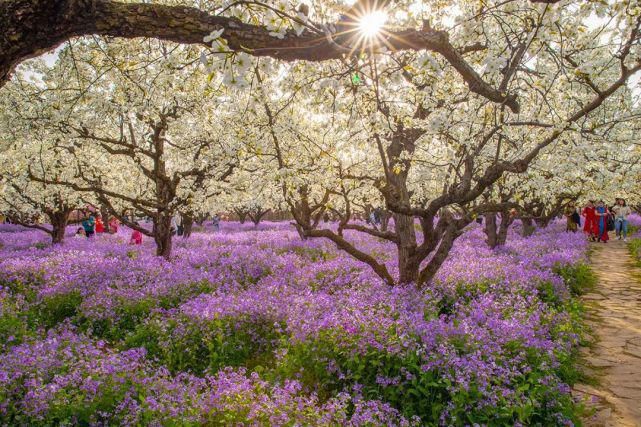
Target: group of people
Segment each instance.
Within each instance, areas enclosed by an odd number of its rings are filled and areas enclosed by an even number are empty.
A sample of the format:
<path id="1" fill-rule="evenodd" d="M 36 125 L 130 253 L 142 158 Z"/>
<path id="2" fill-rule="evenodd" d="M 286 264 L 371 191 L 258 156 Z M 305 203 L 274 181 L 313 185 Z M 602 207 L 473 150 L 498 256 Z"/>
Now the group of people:
<path id="1" fill-rule="evenodd" d="M 91 238 L 96 234 L 100 234 L 106 232 L 105 225 L 99 213 L 91 214 L 81 222 L 81 227 L 78 228 L 75 235 L 76 238 Z M 178 213 L 171 219 L 171 227 L 173 235 L 183 235 L 184 231 L 184 226 L 182 218 Z M 143 236 L 140 231 L 133 229 L 130 239 L 129 244 L 134 245 L 142 245 Z M 120 223 L 116 217 L 111 217 L 108 223 L 109 226 L 108 231 L 111 235 L 117 233 Z M 212 222 L 214 231 L 219 231 L 221 218 L 217 213 L 212 217 Z M 133 224 L 140 225 L 134 219 Z M 127 216 L 125 216 L 126 221 L 131 219 Z"/>
<path id="2" fill-rule="evenodd" d="M 85 237 L 90 238 L 97 234 L 104 233 L 107 231 L 103 220 L 101 214 L 94 214 L 92 213 L 81 222 L 81 227 L 78 228 L 76 232 L 76 237 Z M 112 234 L 116 233 L 120 224 L 116 217 L 111 217 L 108 222 L 108 231 Z"/>
<path id="3" fill-rule="evenodd" d="M 596 202 L 592 200 L 588 201 L 587 205 L 582 209 L 580 215 L 576 207 L 573 202 L 567 206 L 565 213 L 567 220 L 567 231 L 576 232 L 581 226 L 581 222 L 583 218 L 583 230 L 591 241 L 606 243 L 609 239 L 609 231 L 615 231 L 617 239 L 627 241 L 628 225 L 628 216 L 632 213 L 631 209 L 627 205 L 625 200 L 621 198 L 617 198 L 614 205 L 607 207 L 603 200 Z"/>
<path id="4" fill-rule="evenodd" d="M 91 238 L 97 234 L 101 234 L 106 232 L 105 224 L 100 213 L 94 214 L 92 213 L 81 222 L 81 227 L 78 227 L 75 236 L 77 238 Z M 117 233 L 120 223 L 116 217 L 111 217 L 108 222 L 108 231 L 111 235 Z M 142 233 L 137 230 L 132 230 L 132 233 L 129 244 L 139 245 L 142 244 Z"/>

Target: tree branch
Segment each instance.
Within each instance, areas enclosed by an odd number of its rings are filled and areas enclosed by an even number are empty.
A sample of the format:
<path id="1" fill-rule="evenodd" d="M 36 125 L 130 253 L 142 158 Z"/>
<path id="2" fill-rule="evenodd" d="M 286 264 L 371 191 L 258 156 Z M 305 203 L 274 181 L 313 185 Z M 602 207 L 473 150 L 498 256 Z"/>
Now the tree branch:
<path id="1" fill-rule="evenodd" d="M 338 248 L 343 250 L 355 258 L 369 265 L 376 273 L 380 277 L 390 286 L 394 285 L 394 281 L 384 264 L 380 263 L 372 256 L 358 249 L 342 237 L 327 229 L 305 229 L 304 234 L 308 237 L 324 237 L 332 241 Z"/>
<path id="2" fill-rule="evenodd" d="M 142 3 L 122 3 L 110 0 L 3 0 L 0 9 L 0 26 L 4 32 L 4 37 L 0 38 L 0 86 L 5 84 L 16 65 L 27 59 L 41 54 L 76 36 L 97 35 L 128 38 L 149 37 L 185 44 L 207 44 L 202 40 L 213 31 L 224 30 L 222 37 L 226 40 L 229 50 L 247 52 L 254 56 L 266 56 L 287 61 L 301 60 L 318 61 L 342 58 L 345 54 L 345 47 L 339 45 L 328 35 L 305 30 L 299 37 L 292 29 L 281 38 L 270 35 L 270 30 L 263 26 L 247 24 L 236 18 L 212 15 L 198 8 Z M 426 27 L 420 30 L 411 29 L 386 33 L 386 37 L 377 42 L 380 46 L 367 46 L 368 50 L 383 47 L 396 51 L 409 50 L 429 50 L 439 53 L 457 70 L 472 91 L 494 102 L 503 103 L 518 113 L 519 107 L 515 95 L 505 94 L 486 83 L 464 59 L 463 54 L 471 50 L 464 47 L 459 51 L 451 45 L 447 32 Z M 336 24 L 339 28 L 349 24 L 356 29 L 354 16 Z M 351 50 L 357 54 L 366 47 L 352 46 Z"/>

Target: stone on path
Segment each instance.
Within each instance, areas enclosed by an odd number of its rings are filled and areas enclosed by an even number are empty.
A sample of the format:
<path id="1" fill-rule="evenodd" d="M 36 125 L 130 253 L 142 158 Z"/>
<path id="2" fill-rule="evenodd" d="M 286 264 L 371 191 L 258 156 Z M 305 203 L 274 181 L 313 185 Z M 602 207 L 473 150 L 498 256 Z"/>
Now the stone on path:
<path id="1" fill-rule="evenodd" d="M 595 345 L 583 353 L 592 372 L 596 373 L 598 385 L 592 386 L 577 383 L 572 391 L 575 397 L 582 399 L 595 410 L 595 414 L 584 422 L 586 426 L 641 427 L 641 268 L 637 267 L 628 252 L 627 247 L 622 241 L 612 240 L 606 244 L 595 244 L 591 259 L 598 281 L 595 289 L 583 297 L 590 311 L 587 322 L 594 332 L 596 337 Z"/>

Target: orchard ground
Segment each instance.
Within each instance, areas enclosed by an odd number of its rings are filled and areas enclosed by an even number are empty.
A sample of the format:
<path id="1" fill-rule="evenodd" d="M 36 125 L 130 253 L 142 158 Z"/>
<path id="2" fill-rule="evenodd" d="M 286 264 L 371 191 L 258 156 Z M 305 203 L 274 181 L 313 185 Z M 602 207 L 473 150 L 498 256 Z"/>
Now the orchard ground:
<path id="1" fill-rule="evenodd" d="M 180 424 L 337 425 L 573 425 L 593 414 L 570 393 L 570 387 L 582 378 L 577 353 L 587 337 L 580 295 L 596 282 L 587 261 L 590 245 L 581 233 L 567 234 L 557 222 L 527 238 L 520 237 L 518 224 L 512 227 L 506 246 L 490 251 L 480 226 L 469 226 L 433 282 L 422 288 L 386 285 L 368 268 L 321 239 L 302 241 L 288 223 L 264 223 L 258 226 L 223 223 L 219 234 L 207 229 L 195 232 L 189 240 L 176 238 L 176 253 L 170 261 L 154 256 L 153 242 L 148 240 L 140 247 L 128 246 L 129 230 L 88 240 L 68 237 L 64 245 L 51 248 L 44 233 L 4 224 L 1 229 L 0 296 L 0 417 L 3 423 L 24 425 L 81 424 L 175 425 Z M 388 242 L 346 234 L 384 259 L 393 272 L 395 260 Z"/>

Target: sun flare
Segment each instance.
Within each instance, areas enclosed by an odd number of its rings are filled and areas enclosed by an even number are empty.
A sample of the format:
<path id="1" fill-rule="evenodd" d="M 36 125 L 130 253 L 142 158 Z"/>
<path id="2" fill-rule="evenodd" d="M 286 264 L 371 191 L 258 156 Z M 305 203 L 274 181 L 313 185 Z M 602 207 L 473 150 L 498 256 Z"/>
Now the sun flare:
<path id="1" fill-rule="evenodd" d="M 358 24 L 359 31 L 366 37 L 371 38 L 376 36 L 381 31 L 385 24 L 388 18 L 387 14 L 382 11 L 374 11 L 374 12 L 364 15 L 359 19 Z"/>

